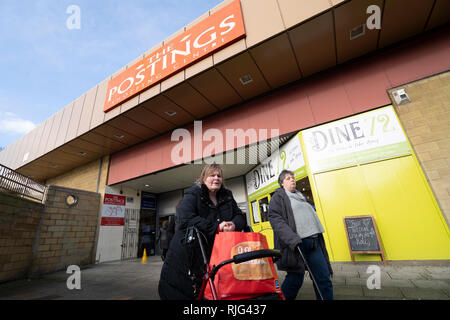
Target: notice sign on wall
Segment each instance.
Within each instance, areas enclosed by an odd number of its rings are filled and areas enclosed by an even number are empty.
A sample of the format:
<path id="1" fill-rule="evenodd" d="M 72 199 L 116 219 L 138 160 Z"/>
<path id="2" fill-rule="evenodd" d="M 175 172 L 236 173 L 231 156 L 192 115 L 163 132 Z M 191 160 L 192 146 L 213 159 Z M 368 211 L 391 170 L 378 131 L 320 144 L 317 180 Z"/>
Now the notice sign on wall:
<path id="1" fill-rule="evenodd" d="M 104 112 L 108 111 L 144 90 L 154 85 L 198 61 L 203 58 L 229 45 L 245 36 L 245 31 L 240 4 L 240 0 L 236 0 L 213 13 L 208 17 L 191 27 L 174 39 L 164 43 L 164 46 L 150 53 L 146 54 L 145 58 L 136 63 L 128 68 L 120 74 L 109 81 L 106 98 L 104 105 Z"/>
<path id="2" fill-rule="evenodd" d="M 311 172 L 315 173 L 348 166 L 412 153 L 402 128 L 392 106 L 386 107 L 343 119 L 302 131 L 306 151 Z"/>
<path id="3" fill-rule="evenodd" d="M 156 198 L 153 194 L 146 192 L 143 191 L 142 193 L 141 200 L 141 209 L 156 209 Z"/>
<path id="4" fill-rule="evenodd" d="M 110 194 L 104 194 L 104 201 L 102 211 L 101 226 L 123 226 L 124 224 L 126 198 L 125 196 Z"/>

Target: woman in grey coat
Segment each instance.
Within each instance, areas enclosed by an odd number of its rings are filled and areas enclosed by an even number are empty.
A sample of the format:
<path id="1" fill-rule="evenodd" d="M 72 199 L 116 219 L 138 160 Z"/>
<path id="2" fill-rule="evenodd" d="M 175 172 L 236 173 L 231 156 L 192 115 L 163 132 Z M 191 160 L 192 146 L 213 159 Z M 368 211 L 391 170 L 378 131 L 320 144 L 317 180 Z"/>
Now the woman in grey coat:
<path id="1" fill-rule="evenodd" d="M 300 248 L 313 274 L 322 295 L 325 300 L 333 300 L 333 289 L 331 280 L 332 270 L 322 234 L 324 230 L 313 207 L 307 202 L 305 198 L 296 188 L 296 184 L 293 171 L 284 170 L 280 173 L 278 181 L 281 187 L 276 190 L 270 201 L 268 217 L 274 232 L 274 238 L 275 248 L 280 250 L 282 254 L 281 258 L 277 263 L 278 269 L 288 272 L 282 285 L 282 292 L 287 300 L 291 300 L 295 299 L 303 283 L 305 270 L 305 266 L 298 252 L 298 248 Z M 314 286 L 318 300 L 320 296 Z"/>

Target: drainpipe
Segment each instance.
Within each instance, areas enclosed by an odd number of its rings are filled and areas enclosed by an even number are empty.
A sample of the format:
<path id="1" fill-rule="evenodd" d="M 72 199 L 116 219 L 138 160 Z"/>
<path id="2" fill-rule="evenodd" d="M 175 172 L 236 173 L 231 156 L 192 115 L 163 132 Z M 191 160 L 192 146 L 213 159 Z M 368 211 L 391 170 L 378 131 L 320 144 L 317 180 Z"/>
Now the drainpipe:
<path id="1" fill-rule="evenodd" d="M 94 242 L 94 249 L 92 253 L 91 262 L 93 264 L 95 264 L 96 260 L 96 254 L 98 247 L 98 241 L 100 228 L 101 218 L 102 205 L 101 201 L 102 197 L 100 197 L 100 207 L 99 205 L 100 213 L 98 217 L 98 218 L 96 230 Z M 98 193 L 99 191 L 100 183 L 104 157 L 103 156 L 100 160 L 99 170 L 98 175 L 96 191 Z"/>

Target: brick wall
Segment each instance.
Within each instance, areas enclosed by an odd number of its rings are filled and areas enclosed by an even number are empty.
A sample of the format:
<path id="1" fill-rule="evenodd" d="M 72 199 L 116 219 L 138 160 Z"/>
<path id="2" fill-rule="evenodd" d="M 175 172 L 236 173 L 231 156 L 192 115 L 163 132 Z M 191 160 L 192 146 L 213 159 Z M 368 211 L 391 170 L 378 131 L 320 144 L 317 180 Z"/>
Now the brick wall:
<path id="1" fill-rule="evenodd" d="M 60 187 L 54 186 L 50 186 L 48 191 L 40 229 L 38 243 L 31 271 L 34 274 L 40 274 L 63 269 L 70 265 L 84 265 L 93 263 L 95 244 L 95 237 L 98 219 L 100 203 L 100 194 L 96 193 Z M 78 204 L 70 208 L 65 202 L 65 196 L 73 194 L 78 197 Z"/>
<path id="2" fill-rule="evenodd" d="M 95 258 L 94 252 L 95 248 L 101 196 L 97 193 L 55 186 L 49 186 L 46 199 L 45 205 L 0 192 L 0 282 L 27 277 L 27 276 L 36 277 L 42 274 L 65 269 L 70 265 L 76 265 L 81 266 L 93 263 Z M 78 199 L 77 205 L 70 207 L 64 202 L 67 195 L 76 195 Z"/>
<path id="3" fill-rule="evenodd" d="M 108 173 L 110 156 L 108 155 L 82 166 L 76 168 L 59 176 L 50 179 L 45 182 L 48 185 L 52 185 L 76 189 L 100 193 L 102 202 L 106 186 L 106 182 Z M 97 243 L 99 235 L 99 228 L 96 233 L 94 242 Z M 97 224 L 100 224 L 101 214 L 99 213 Z"/>
<path id="4" fill-rule="evenodd" d="M 104 187 L 105 189 L 109 160 L 109 156 L 105 156 L 105 157 L 98 159 L 87 164 L 76 168 L 57 177 L 52 178 L 46 181 L 46 185 L 53 185 L 88 191 L 95 192 L 104 193 Z M 99 172 L 101 169 L 100 180 L 99 179 Z M 99 188 L 97 191 L 97 184 Z"/>
<path id="5" fill-rule="evenodd" d="M 21 278 L 27 275 L 32 259 L 32 253 L 41 215 L 44 209 L 44 205 L 40 203 L 17 197 L 0 191 L 0 282 L 8 280 Z"/>
<path id="6" fill-rule="evenodd" d="M 450 225 L 450 71 L 428 78 L 388 90 L 398 115 L 425 174 L 429 184 L 443 213 L 448 225 Z M 399 89 L 404 87 L 412 102 L 404 105 L 396 106 L 395 101 L 392 96 L 392 91 Z"/>

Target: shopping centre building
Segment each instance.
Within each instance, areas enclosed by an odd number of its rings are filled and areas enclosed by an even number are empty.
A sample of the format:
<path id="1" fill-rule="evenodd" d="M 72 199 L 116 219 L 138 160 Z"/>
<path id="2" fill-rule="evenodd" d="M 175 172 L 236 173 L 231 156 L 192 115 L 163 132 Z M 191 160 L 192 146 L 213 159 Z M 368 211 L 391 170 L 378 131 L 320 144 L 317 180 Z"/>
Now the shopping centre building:
<path id="1" fill-rule="evenodd" d="M 203 165 L 215 161 L 223 164 L 225 181 L 254 231 L 263 232 L 273 244 L 273 234 L 267 218 L 267 209 L 281 169 L 294 170 L 298 188 L 315 207 L 324 227 L 326 244 L 332 261 L 352 261 L 343 217 L 368 215 L 373 217 L 386 261 L 450 260 L 450 254 L 450 15 L 450 2 L 446 0 L 227 0 L 204 14 L 82 95 L 0 153 L 0 164 L 43 184 L 100 193 L 101 199 L 93 237 L 95 262 L 118 260 L 140 256 L 145 243 L 150 254 L 158 253 L 157 237 L 161 224 L 175 213 L 184 191 L 196 180 Z M 380 260 L 380 255 L 356 254 L 355 261 Z"/>

